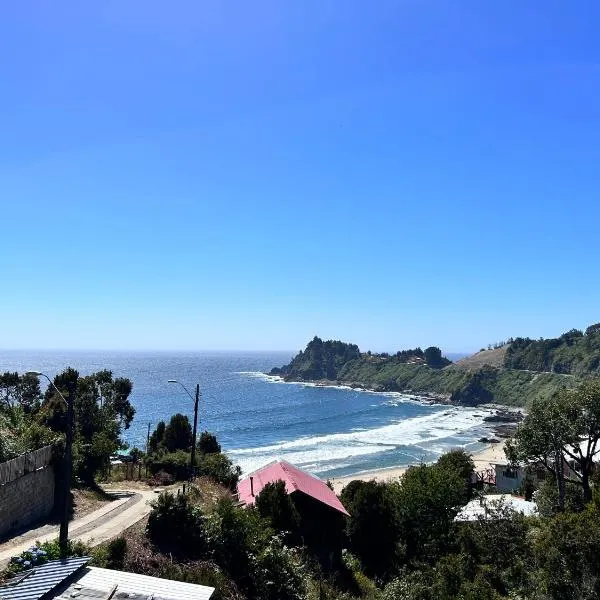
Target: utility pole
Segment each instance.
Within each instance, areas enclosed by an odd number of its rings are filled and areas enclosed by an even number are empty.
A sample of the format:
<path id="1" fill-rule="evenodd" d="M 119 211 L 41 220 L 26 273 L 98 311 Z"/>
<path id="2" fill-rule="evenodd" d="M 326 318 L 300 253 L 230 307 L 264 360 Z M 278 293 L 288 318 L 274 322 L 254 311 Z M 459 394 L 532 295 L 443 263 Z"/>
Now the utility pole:
<path id="1" fill-rule="evenodd" d="M 151 426 L 151 422 L 149 422 L 148 425 L 147 433 L 146 452 L 146 458 L 148 455 L 149 447 L 149 443 Z"/>
<path id="2" fill-rule="evenodd" d="M 60 555 L 62 559 L 67 558 L 68 552 L 68 530 L 70 507 L 72 468 L 73 417 L 74 415 L 74 399 L 76 383 L 70 382 L 68 386 L 67 413 L 67 425 L 65 447 L 62 499 L 63 504 L 60 525 L 59 537 Z"/>
<path id="3" fill-rule="evenodd" d="M 190 466 L 191 477 L 193 478 L 195 471 L 195 459 L 196 447 L 197 429 L 198 409 L 200 393 L 200 387 L 198 382 L 196 389 L 194 409 L 194 416 L 193 433 Z"/>
<path id="4" fill-rule="evenodd" d="M 179 381 L 171 378 L 167 383 L 177 384 L 181 386 L 192 400 L 194 400 L 194 414 L 193 435 L 191 452 L 190 463 L 190 478 L 193 477 L 195 470 L 195 462 L 196 444 L 197 430 L 198 408 L 200 393 L 200 388 L 199 383 L 197 384 L 195 398 L 191 394 L 184 384 Z"/>

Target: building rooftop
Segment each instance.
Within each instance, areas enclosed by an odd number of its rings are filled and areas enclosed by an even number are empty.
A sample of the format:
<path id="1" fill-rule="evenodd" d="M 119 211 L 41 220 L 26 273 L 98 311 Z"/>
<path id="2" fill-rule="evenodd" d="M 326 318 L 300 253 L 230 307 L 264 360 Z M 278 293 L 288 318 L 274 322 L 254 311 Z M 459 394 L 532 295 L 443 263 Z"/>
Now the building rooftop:
<path id="1" fill-rule="evenodd" d="M 215 588 L 194 584 L 168 580 L 150 576 L 87 566 L 90 557 L 84 557 L 48 562 L 25 573 L 25 577 L 13 584 L 0 587 L 0 600 L 69 600 L 73 598 L 80 600 L 125 600 L 209 600 Z"/>
<path id="2" fill-rule="evenodd" d="M 287 493 L 291 494 L 299 491 L 348 516 L 350 516 L 335 493 L 327 486 L 325 482 L 309 473 L 298 468 L 285 461 L 277 461 L 268 464 L 250 474 L 238 484 L 238 493 L 241 502 L 248 505 L 254 503 L 256 497 L 262 490 L 266 484 L 282 480 L 285 484 Z"/>
<path id="3" fill-rule="evenodd" d="M 472 500 L 465 506 L 462 509 L 455 518 L 455 521 L 477 521 L 482 518 L 486 520 L 497 518 L 497 510 L 501 508 L 507 508 L 528 516 L 537 515 L 537 505 L 533 502 L 527 501 L 523 498 L 513 496 L 509 494 L 490 494 Z"/>

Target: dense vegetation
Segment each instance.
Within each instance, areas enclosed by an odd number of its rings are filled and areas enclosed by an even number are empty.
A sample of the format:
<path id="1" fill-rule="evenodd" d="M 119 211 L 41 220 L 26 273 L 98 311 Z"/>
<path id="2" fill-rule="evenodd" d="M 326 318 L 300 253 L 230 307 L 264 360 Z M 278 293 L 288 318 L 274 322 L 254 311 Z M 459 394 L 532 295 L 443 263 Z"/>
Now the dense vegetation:
<path id="1" fill-rule="evenodd" d="M 527 338 L 517 338 L 511 341 L 505 356 L 505 364 L 506 368 L 551 372 L 580 376 L 600 373 L 600 323 L 589 326 L 585 332 L 573 329 L 556 338 L 534 340 Z"/>
<path id="2" fill-rule="evenodd" d="M 271 375 L 279 375 L 290 381 L 330 381 L 380 391 L 401 391 L 439 395 L 456 404 L 473 405 L 490 402 L 519 406 L 529 404 L 537 398 L 548 397 L 560 389 L 573 387 L 584 377 L 600 373 L 600 325 L 592 325 L 584 332 L 573 330 L 566 333 L 559 338 L 535 341 L 522 338 L 511 339 L 505 344 L 504 365 L 500 362 L 495 366 L 484 364 L 475 368 L 466 368 L 460 364 L 451 364 L 436 347 L 401 351 L 394 354 L 361 352 L 356 345 L 335 341 L 323 341 L 316 336 L 289 364 L 271 371 Z"/>
<path id="3" fill-rule="evenodd" d="M 462 506 L 477 493 L 470 484 L 473 462 L 463 451 L 454 451 L 442 456 L 436 464 L 410 468 L 399 480 L 385 483 L 354 481 L 344 489 L 341 498 L 352 516 L 336 525 L 339 535 L 327 536 L 330 546 L 322 553 L 302 536 L 297 509 L 281 484 L 268 485 L 257 498 L 256 507 L 240 508 L 224 490 L 219 494 L 199 483 L 186 495 L 162 494 L 155 503 L 146 528 L 97 552 L 99 564 L 217 587 L 214 600 L 499 600 L 503 598 L 538 600 L 591 600 L 600 596 L 600 498 L 594 494 L 590 500 L 567 505 L 563 511 L 541 496 L 552 498 L 552 481 L 537 493 L 540 504 L 550 507 L 542 517 L 524 517 L 500 505 L 492 508 L 487 517 L 469 523 L 454 520 Z"/>
<path id="4" fill-rule="evenodd" d="M 112 372 L 104 370 L 82 378 L 75 369 L 68 368 L 55 377 L 53 383 L 65 398 L 73 394 L 74 415 L 73 432 L 73 473 L 76 478 L 86 483 L 93 483 L 95 476 L 108 470 L 110 463 L 110 456 L 124 445 L 120 437 L 121 429 L 129 427 L 135 412 L 129 401 L 132 385 L 127 378 L 113 378 Z M 16 373 L 4 373 L 0 378 L 0 461 L 54 442 L 60 442 L 65 438 L 67 409 L 64 401 L 51 385 L 42 396 L 38 377 L 34 375 L 20 375 Z"/>
<path id="5" fill-rule="evenodd" d="M 168 424 L 162 421 L 158 423 L 149 440 L 147 462 L 153 475 L 160 474 L 169 476 L 167 480 L 186 480 L 192 476 L 191 467 L 192 428 L 187 416 L 181 414 L 177 414 L 172 416 Z M 241 473 L 239 467 L 233 465 L 229 458 L 221 451 L 221 447 L 215 436 L 207 431 L 203 431 L 197 440 L 194 468 L 194 474 L 200 476 L 206 476 L 231 489 L 235 489 Z"/>

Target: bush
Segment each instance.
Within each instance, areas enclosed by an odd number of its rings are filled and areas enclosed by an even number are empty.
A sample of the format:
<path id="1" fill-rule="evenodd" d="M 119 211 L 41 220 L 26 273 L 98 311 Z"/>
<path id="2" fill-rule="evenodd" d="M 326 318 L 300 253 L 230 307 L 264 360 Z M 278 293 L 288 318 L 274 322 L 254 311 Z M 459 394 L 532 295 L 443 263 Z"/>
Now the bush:
<path id="1" fill-rule="evenodd" d="M 200 557 L 206 555 L 206 539 L 203 516 L 199 508 L 192 506 L 184 494 L 175 495 L 164 491 L 152 505 L 152 510 L 149 516 L 147 526 L 147 533 L 149 538 L 161 551 L 189 557 Z"/>
<path id="2" fill-rule="evenodd" d="M 208 454 L 221 453 L 221 447 L 215 435 L 207 431 L 201 433 L 197 446 L 199 451 L 204 454 Z"/>
<path id="3" fill-rule="evenodd" d="M 124 568 L 125 560 L 127 552 L 127 541 L 122 535 L 108 542 L 106 553 L 106 569 L 123 570 Z"/>
<path id="4" fill-rule="evenodd" d="M 291 498 L 287 493 L 284 481 L 278 481 L 266 484 L 256 498 L 256 507 L 260 515 L 268 520 L 276 531 L 289 533 L 292 538 L 297 531 L 300 521 L 300 517 Z"/>
<path id="5" fill-rule="evenodd" d="M 153 457 L 149 461 L 150 472 L 154 475 L 162 471 L 170 474 L 176 480 L 185 480 L 189 478 L 190 472 L 190 453 L 181 450 L 157 457 Z"/>
<path id="6" fill-rule="evenodd" d="M 241 470 L 239 466 L 234 466 L 229 458 L 225 454 L 219 453 L 214 454 L 204 454 L 197 457 L 196 462 L 196 472 L 198 476 L 206 476 L 232 490 L 235 490 L 241 475 Z"/>

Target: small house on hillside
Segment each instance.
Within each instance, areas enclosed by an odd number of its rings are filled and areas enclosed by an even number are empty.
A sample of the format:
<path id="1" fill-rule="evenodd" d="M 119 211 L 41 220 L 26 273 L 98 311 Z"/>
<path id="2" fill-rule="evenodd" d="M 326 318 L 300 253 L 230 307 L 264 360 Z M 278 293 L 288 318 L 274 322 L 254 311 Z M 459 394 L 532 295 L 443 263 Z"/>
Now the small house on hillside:
<path id="1" fill-rule="evenodd" d="M 285 461 L 276 461 L 270 463 L 250 474 L 238 484 L 239 501 L 246 505 L 254 504 L 255 500 L 266 484 L 282 480 L 285 484 L 287 494 L 291 496 L 302 517 L 302 509 L 305 508 L 312 512 L 326 512 L 335 511 L 349 517 L 349 514 L 333 490 L 329 488 L 325 482 L 309 473 L 298 468 Z"/>
<path id="2" fill-rule="evenodd" d="M 238 493 L 240 502 L 248 506 L 253 505 L 257 497 L 267 484 L 283 481 L 288 495 L 294 504 L 300 520 L 297 532 L 305 544 L 311 547 L 322 559 L 332 561 L 341 560 L 342 537 L 345 526 L 345 519 L 350 515 L 332 489 L 329 488 L 325 482 L 285 461 L 279 461 L 268 464 L 249 475 L 238 484 Z M 333 548 L 338 549 L 334 557 L 331 553 Z"/>

